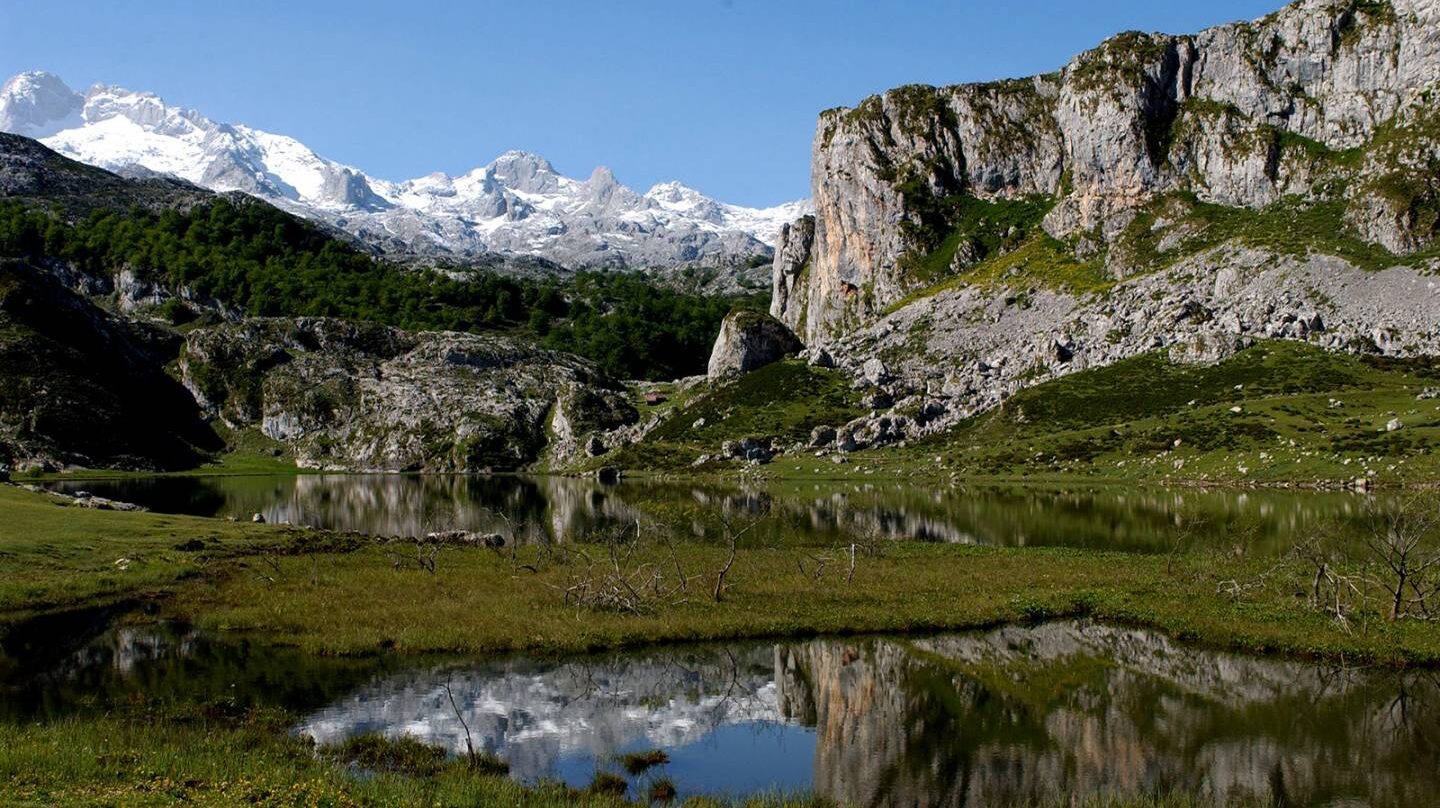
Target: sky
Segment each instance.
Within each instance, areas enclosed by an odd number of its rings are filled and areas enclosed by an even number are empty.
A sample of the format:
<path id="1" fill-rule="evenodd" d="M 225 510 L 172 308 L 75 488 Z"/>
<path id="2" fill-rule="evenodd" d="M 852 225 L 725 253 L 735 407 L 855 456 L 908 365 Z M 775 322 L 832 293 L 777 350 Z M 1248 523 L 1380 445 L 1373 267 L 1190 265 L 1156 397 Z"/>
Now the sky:
<path id="1" fill-rule="evenodd" d="M 727 202 L 761 207 L 809 196 L 809 153 L 817 113 L 905 83 L 950 84 L 1027 75 L 1057 69 L 1072 56 L 1125 29 L 1182 33 L 1274 11 L 1281 0 L 1007 0 L 525 0 L 472 2 L 339 0 L 0 0 L 0 75 L 41 68 L 56 73 L 77 90 L 98 82 L 151 91 L 212 118 L 296 137 L 322 155 L 395 181 L 439 171 L 461 174 L 512 148 L 542 154 L 566 175 L 587 177 L 596 165 L 608 165 L 622 182 L 642 190 L 675 178 Z"/>

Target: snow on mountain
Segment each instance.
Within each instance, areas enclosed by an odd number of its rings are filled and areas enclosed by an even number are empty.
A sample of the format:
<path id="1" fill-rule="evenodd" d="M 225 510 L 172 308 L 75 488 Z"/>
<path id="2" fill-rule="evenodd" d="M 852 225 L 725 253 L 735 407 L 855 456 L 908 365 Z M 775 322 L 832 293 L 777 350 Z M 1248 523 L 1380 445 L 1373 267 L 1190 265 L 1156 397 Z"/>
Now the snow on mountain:
<path id="1" fill-rule="evenodd" d="M 0 87 L 0 130 L 36 137 L 66 156 L 113 170 L 142 168 L 181 178 L 216 191 L 246 191 L 300 215 L 330 223 L 389 252 L 463 260 L 493 253 L 535 255 L 572 267 L 671 267 L 706 263 L 729 264 L 771 253 L 780 226 L 810 211 L 808 200 L 761 210 L 724 204 L 678 182 L 658 184 L 642 195 L 622 184 L 602 166 L 584 181 L 562 175 L 540 155 L 509 151 L 487 165 L 458 176 L 437 173 L 397 183 L 373 178 L 358 169 L 326 159 L 295 139 L 243 126 L 215 122 L 193 110 L 167 105 L 159 96 L 98 84 L 83 93 L 74 92 L 53 74 L 37 71 L 17 74 Z"/>

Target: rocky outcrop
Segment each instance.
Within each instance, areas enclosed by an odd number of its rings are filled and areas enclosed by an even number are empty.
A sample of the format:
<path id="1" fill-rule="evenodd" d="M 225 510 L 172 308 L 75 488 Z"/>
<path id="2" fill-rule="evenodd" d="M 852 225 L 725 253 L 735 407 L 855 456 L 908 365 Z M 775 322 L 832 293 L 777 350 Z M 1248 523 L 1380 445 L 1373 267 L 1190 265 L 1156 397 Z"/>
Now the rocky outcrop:
<path id="1" fill-rule="evenodd" d="M 622 391 L 582 360 L 501 337 L 454 333 L 406 333 L 393 328 L 321 318 L 251 320 L 196 330 L 187 335 L 179 365 L 184 382 L 207 412 L 235 428 L 257 428 L 267 436 L 290 447 L 301 467 L 353 470 L 472 471 L 521 468 L 535 462 L 553 438 L 547 429 L 553 417 L 565 425 L 559 441 L 577 441 L 588 433 L 625 425 L 637 417 Z"/>
<path id="2" fill-rule="evenodd" d="M 23 263 L 0 261 L 0 464 L 20 469 L 57 470 L 66 466 L 113 467 L 154 470 L 192 467 L 205 452 L 220 448 L 218 437 L 202 422 L 198 408 L 182 386 L 164 373 L 163 366 L 177 350 L 174 338 L 156 329 L 117 317 L 74 292 L 52 274 Z"/>
<path id="3" fill-rule="evenodd" d="M 757 311 L 737 310 L 728 315 L 722 323 L 708 365 L 708 378 L 717 379 L 732 375 L 746 373 L 779 360 L 788 354 L 798 352 L 802 347 L 795 335 L 782 323 L 770 316 Z"/>
<path id="4" fill-rule="evenodd" d="M 777 263 L 775 314 L 813 346 L 855 331 L 917 291 L 984 261 L 1029 250 L 1098 264 L 1113 278 L 1152 268 L 1138 264 L 1127 243 L 1142 235 L 1157 202 L 1171 196 L 1209 205 L 1254 209 L 1287 202 L 1328 216 L 1339 209 L 1334 229 L 1401 254 L 1437 242 L 1437 139 L 1433 101 L 1440 75 L 1440 0 L 1302 0 L 1255 22 L 1228 25 L 1185 36 L 1125 33 L 1072 60 L 1060 71 L 1035 78 L 942 88 L 906 87 L 821 115 L 813 147 L 814 245 L 802 283 L 791 282 L 791 262 Z"/>

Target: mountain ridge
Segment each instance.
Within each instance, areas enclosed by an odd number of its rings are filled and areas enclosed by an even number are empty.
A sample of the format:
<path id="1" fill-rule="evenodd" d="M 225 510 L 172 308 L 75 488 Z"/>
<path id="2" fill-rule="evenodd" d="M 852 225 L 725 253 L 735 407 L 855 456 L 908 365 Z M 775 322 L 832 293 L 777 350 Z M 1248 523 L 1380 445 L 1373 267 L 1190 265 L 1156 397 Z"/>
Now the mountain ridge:
<path id="1" fill-rule="evenodd" d="M 0 130 L 36 138 L 67 156 L 111 170 L 134 171 L 134 167 L 173 176 L 212 190 L 249 192 L 293 213 L 330 224 L 390 255 L 465 263 L 492 254 L 541 257 L 569 268 L 668 268 L 698 265 L 740 266 L 759 256 L 770 256 L 780 225 L 807 210 L 804 200 L 761 209 L 725 204 L 676 181 L 657 184 L 643 195 L 623 185 L 602 165 L 585 181 L 561 175 L 543 156 L 511 149 L 483 166 L 453 177 L 440 171 L 409 180 L 388 181 L 319 155 L 298 140 L 240 124 L 216 122 L 195 110 L 168 104 L 158 95 L 99 84 L 77 93 L 54 74 L 32 70 L 12 77 L 0 89 Z"/>

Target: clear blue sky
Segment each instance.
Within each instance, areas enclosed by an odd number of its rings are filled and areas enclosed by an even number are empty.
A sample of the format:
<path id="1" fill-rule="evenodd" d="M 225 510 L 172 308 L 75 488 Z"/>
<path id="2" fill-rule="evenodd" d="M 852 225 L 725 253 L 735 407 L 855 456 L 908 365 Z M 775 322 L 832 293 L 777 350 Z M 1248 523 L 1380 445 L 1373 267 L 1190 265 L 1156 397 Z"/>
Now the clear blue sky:
<path id="1" fill-rule="evenodd" d="M 468 170 L 513 147 L 544 154 L 564 173 L 585 177 L 598 163 L 610 166 L 622 181 L 643 190 L 659 180 L 678 179 L 729 202 L 762 206 L 808 195 L 808 155 L 817 112 L 905 83 L 947 84 L 1047 72 L 1116 31 L 1131 29 L 1182 33 L 1275 10 L 1282 0 L 1007 0 L 549 0 L 452 2 L 341 0 L 94 0 L 0 0 L 0 74 L 47 68 L 79 90 L 97 81 L 152 91 L 211 117 L 297 137 L 322 154 L 388 179 Z"/>

